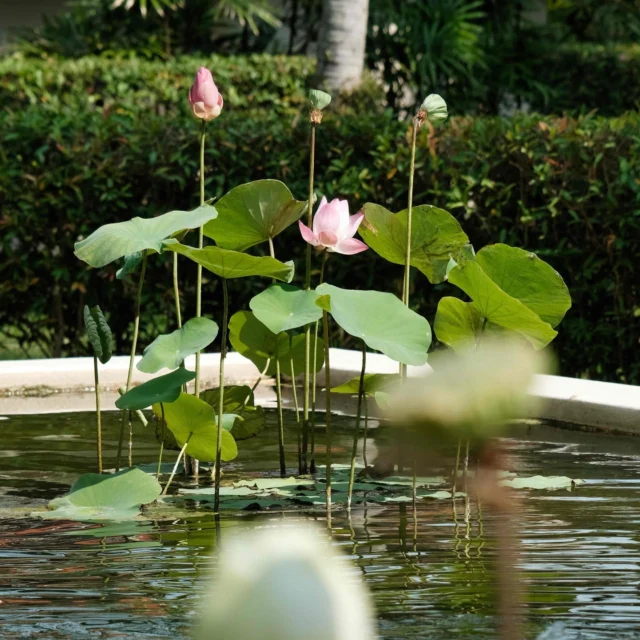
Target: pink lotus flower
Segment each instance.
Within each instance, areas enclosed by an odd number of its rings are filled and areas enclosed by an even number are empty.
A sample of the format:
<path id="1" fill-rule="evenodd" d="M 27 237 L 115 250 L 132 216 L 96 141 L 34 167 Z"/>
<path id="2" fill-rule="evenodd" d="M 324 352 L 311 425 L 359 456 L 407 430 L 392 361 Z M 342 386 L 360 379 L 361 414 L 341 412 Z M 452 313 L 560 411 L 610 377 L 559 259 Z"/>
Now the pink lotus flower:
<path id="1" fill-rule="evenodd" d="M 189 101 L 194 115 L 207 121 L 213 120 L 220 115 L 223 105 L 223 97 L 219 92 L 213 80 L 211 72 L 205 67 L 200 67 L 197 73 L 193 84 L 189 92 Z"/>
<path id="2" fill-rule="evenodd" d="M 333 199 L 329 204 L 324 196 L 313 219 L 313 231 L 299 220 L 299 227 L 304 240 L 319 250 L 325 249 L 330 252 L 334 252 L 346 255 L 351 255 L 359 253 L 368 249 L 367 245 L 361 241 L 353 237 L 364 217 L 363 212 L 350 216 L 348 204 L 346 200 Z"/>

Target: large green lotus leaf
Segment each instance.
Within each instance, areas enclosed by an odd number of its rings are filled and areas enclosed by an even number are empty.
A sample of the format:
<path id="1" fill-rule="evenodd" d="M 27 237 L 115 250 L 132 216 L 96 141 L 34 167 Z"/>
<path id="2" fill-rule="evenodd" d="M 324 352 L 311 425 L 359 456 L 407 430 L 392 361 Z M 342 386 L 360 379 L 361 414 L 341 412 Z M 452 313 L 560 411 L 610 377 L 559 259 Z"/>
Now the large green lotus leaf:
<path id="1" fill-rule="evenodd" d="M 364 393 L 368 396 L 373 396 L 380 391 L 401 379 L 398 374 L 365 374 L 364 379 Z M 332 393 L 355 395 L 359 394 L 360 384 L 360 376 L 358 376 L 343 384 L 331 389 Z"/>
<path id="2" fill-rule="evenodd" d="M 84 311 L 84 320 L 89 340 L 95 355 L 102 364 L 106 364 L 110 359 L 112 355 L 113 339 L 111 330 L 99 306 L 90 307 L 85 304 Z"/>
<path id="3" fill-rule="evenodd" d="M 254 407 L 254 396 L 250 387 L 244 385 L 225 386 L 223 401 L 223 414 L 233 416 L 229 428 L 236 441 L 253 437 L 262 431 L 265 425 L 265 415 L 263 407 Z M 200 393 L 200 398 L 209 404 L 217 414 L 219 403 L 219 388 L 213 388 Z M 227 424 L 223 423 L 223 427 L 227 429 Z"/>
<path id="4" fill-rule="evenodd" d="M 176 401 L 168 404 L 164 404 L 164 416 L 167 427 L 171 430 L 175 437 L 178 445 L 182 448 L 188 440 L 186 453 L 200 461 L 214 462 L 216 458 L 218 429 L 216 423 L 216 416 L 214 410 L 206 401 L 189 394 L 181 393 Z M 235 440 L 229 431 L 222 429 L 222 439 L 221 460 L 226 461 L 234 459 L 237 455 L 237 448 Z M 159 404 L 153 404 L 153 410 L 157 417 L 162 417 L 162 410 Z"/>
<path id="5" fill-rule="evenodd" d="M 477 253 L 476 260 L 484 272 L 505 292 L 512 297 L 517 299 L 534 312 L 545 322 L 556 328 L 571 306 L 571 297 L 567 287 L 559 273 L 533 253 L 503 244 L 485 246 Z"/>
<path id="6" fill-rule="evenodd" d="M 270 363 L 265 375 L 274 376 L 276 369 L 276 353 L 280 361 L 281 372 L 286 375 L 291 375 L 291 361 L 292 357 L 295 376 L 304 372 L 305 360 L 305 340 L 302 334 L 292 337 L 290 350 L 290 339 L 288 334 L 282 333 L 276 335 L 257 319 L 252 312 L 242 311 L 233 315 L 229 323 L 229 340 L 234 349 L 253 362 L 260 371 L 264 371 L 268 359 Z M 324 342 L 318 337 L 316 348 L 316 371 L 320 371 L 324 363 Z"/>
<path id="7" fill-rule="evenodd" d="M 218 325 L 212 320 L 202 317 L 197 317 L 189 320 L 179 329 L 169 334 L 159 336 L 144 350 L 144 354 L 137 366 L 138 370 L 147 373 L 155 373 L 163 368 L 174 369 L 180 366 L 187 357 L 203 349 L 214 341 L 218 333 Z"/>
<path id="8" fill-rule="evenodd" d="M 199 249 L 180 244 L 177 240 L 171 239 L 164 242 L 164 248 L 178 253 L 187 257 L 220 277 L 229 279 L 253 276 L 260 276 L 269 277 L 288 282 L 292 280 L 294 273 L 294 265 L 292 261 L 284 263 L 268 256 L 258 257 L 214 246 L 209 246 Z"/>
<path id="9" fill-rule="evenodd" d="M 243 251 L 252 246 L 273 238 L 300 218 L 307 209 L 307 201 L 296 201 L 285 184 L 276 180 L 259 180 L 233 188 L 215 204 L 219 216 L 205 225 L 203 233 L 214 240 L 221 248 Z"/>
<path id="10" fill-rule="evenodd" d="M 44 518 L 79 520 L 123 520 L 135 518 L 138 514 L 141 506 L 153 502 L 161 494 L 161 487 L 154 477 L 137 468 L 129 468 L 114 474 L 84 474 L 80 476 L 66 496 L 52 500 L 49 504 L 50 511 L 39 515 Z"/>
<path id="11" fill-rule="evenodd" d="M 274 284 L 253 298 L 249 304 L 256 318 L 275 334 L 304 326 L 322 318 L 322 310 L 316 303 L 319 294 L 312 290 L 303 290 L 288 284 Z"/>
<path id="12" fill-rule="evenodd" d="M 519 300 L 510 296 L 497 285 L 483 270 L 478 263 L 472 260 L 465 260 L 450 270 L 448 277 L 449 281 L 460 288 L 472 299 L 475 304 L 476 311 L 489 321 L 505 329 L 516 332 L 524 337 L 537 349 L 541 349 L 550 343 L 557 334 L 550 324 L 544 321 L 533 311 L 526 306 Z"/>
<path id="13" fill-rule="evenodd" d="M 183 368 L 179 368 L 172 372 L 148 381 L 138 386 L 133 388 L 116 400 L 116 407 L 120 409 L 135 410 L 139 410 L 144 409 L 152 405 L 162 403 L 171 403 L 177 400 L 183 386 L 195 378 L 196 374 Z"/>
<path id="14" fill-rule="evenodd" d="M 451 257 L 455 258 L 468 247 L 469 239 L 453 216 L 446 211 L 429 205 L 422 205 L 412 208 L 411 265 L 418 269 L 434 284 L 445 281 L 447 265 Z M 394 214 L 382 206 L 367 202 L 363 209 L 365 218 L 359 228 L 359 233 L 368 246 L 385 259 L 396 264 L 404 264 L 407 244 L 408 209 Z"/>
<path id="15" fill-rule="evenodd" d="M 144 219 L 137 217 L 125 222 L 107 224 L 98 229 L 85 239 L 75 244 L 75 256 L 94 267 L 102 267 L 119 258 L 145 250 L 162 251 L 162 242 L 181 230 L 198 228 L 218 215 L 214 207 L 206 205 L 191 211 L 174 211 L 152 218 Z"/>
<path id="16" fill-rule="evenodd" d="M 457 298 L 449 297 L 444 297 L 439 302 L 434 323 L 434 331 L 439 341 L 456 351 L 463 351 L 473 346 L 483 330 L 484 319 L 474 303 L 465 302 Z"/>
<path id="17" fill-rule="evenodd" d="M 324 282 L 316 290 L 321 296 L 328 295 L 330 299 L 330 312 L 335 321 L 350 335 L 363 339 L 370 348 L 380 351 L 392 359 L 408 365 L 424 365 L 427 360 L 427 351 L 431 343 L 431 330 L 428 321 L 408 308 L 393 294 L 374 291 L 363 291 L 342 289 Z"/>

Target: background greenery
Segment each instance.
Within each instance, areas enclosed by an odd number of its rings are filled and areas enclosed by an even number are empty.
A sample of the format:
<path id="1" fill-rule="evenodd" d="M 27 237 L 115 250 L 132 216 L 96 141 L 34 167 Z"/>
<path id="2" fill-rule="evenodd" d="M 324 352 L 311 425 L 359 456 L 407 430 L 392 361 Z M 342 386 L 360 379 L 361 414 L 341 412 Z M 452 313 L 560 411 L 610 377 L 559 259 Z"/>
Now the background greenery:
<path id="1" fill-rule="evenodd" d="M 435 88 L 446 97 L 453 117 L 442 127 L 420 133 L 415 202 L 440 205 L 457 216 L 477 248 L 499 240 L 537 252 L 566 277 L 574 302 L 555 343 L 563 374 L 639 383 L 640 297 L 637 263 L 640 252 L 640 58 L 637 1 L 621 0 L 603 5 L 589 0 L 550 2 L 549 25 L 535 28 L 523 21 L 523 2 L 419 0 L 403 3 L 371 0 L 369 64 L 386 83 L 384 89 L 369 75 L 360 89 L 333 102 L 317 137 L 317 192 L 349 199 L 352 211 L 371 200 L 398 211 L 406 206 L 408 159 L 408 120 L 412 100 Z M 134 281 L 115 282 L 115 267 L 97 272 L 84 268 L 73 256 L 73 242 L 105 223 L 197 205 L 197 123 L 189 113 L 186 97 L 196 67 L 210 65 L 226 101 L 223 116 L 208 128 L 206 194 L 218 197 L 237 184 L 265 177 L 283 179 L 299 199 L 306 196 L 308 132 L 306 96 L 316 65 L 310 57 L 283 55 L 300 50 L 314 37 L 312 17 L 319 7 L 311 0 L 297 1 L 296 36 L 274 44 L 272 20 L 224 13 L 224 2 L 186 1 L 186 15 L 110 11 L 107 0 L 82 0 L 76 9 L 25 36 L 17 52 L 0 60 L 0 356 L 84 354 L 82 307 L 95 301 L 108 311 L 120 352 L 127 350 Z M 329 280 L 340 286 L 399 290 L 403 271 L 368 252 L 351 258 L 331 258 Z M 173 328 L 172 292 L 168 284 L 169 260 L 161 256 L 152 261 L 145 290 L 142 348 L 160 331 Z M 416 273 L 412 301 L 432 322 L 438 297 L 457 293 L 448 283 L 434 287 Z M 300 259 L 304 248 L 294 227 L 275 243 L 278 257 Z M 237 281 L 231 291 L 233 309 L 244 308 L 263 283 Z M 193 314 L 195 270 L 183 261 L 186 315 Z M 207 283 L 204 311 L 219 316 L 219 285 L 214 277 Z M 186 29 L 197 19 L 204 20 L 197 32 Z M 438 26 L 419 33 L 410 25 Z M 213 47 L 230 55 L 203 54 Z M 290 7 L 279 19 L 291 22 Z M 495 115 L 516 110 L 512 118 Z M 427 42 L 429 55 L 419 55 Z M 334 336 L 348 346 L 347 336 Z"/>

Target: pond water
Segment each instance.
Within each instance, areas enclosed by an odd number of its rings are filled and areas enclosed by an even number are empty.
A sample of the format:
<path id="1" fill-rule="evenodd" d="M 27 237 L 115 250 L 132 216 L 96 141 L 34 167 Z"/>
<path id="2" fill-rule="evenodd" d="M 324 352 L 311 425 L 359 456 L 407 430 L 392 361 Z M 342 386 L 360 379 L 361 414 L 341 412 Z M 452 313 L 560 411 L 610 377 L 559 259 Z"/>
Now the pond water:
<path id="1" fill-rule="evenodd" d="M 191 621 L 218 545 L 242 528 L 311 521 L 327 524 L 322 510 L 298 508 L 223 513 L 217 533 L 212 512 L 198 508 L 188 515 L 164 521 L 140 521 L 111 525 L 44 520 L 24 515 L 66 491 L 79 472 L 94 471 L 94 415 L 76 414 L 13 416 L 0 420 L 3 447 L 0 451 L 0 638 L 189 638 Z M 524 474 L 563 475 L 586 480 L 576 491 L 522 492 L 522 577 L 527 586 L 528 638 L 556 620 L 565 622 L 567 638 L 630 638 L 640 636 L 640 464 L 640 439 L 614 437 L 521 424 L 507 442 L 514 469 Z M 470 503 L 466 522 L 464 501 L 459 501 L 455 520 L 451 501 L 419 501 L 415 528 L 411 504 L 365 504 L 355 507 L 350 519 L 341 507 L 334 512 L 331 534 L 335 545 L 341 548 L 374 595 L 381 638 L 495 638 L 493 575 L 494 545 L 490 533 L 499 523 Z M 251 472 L 277 468 L 277 434 L 272 422 L 258 437 L 242 442 L 233 469 Z M 136 427 L 134 462 L 152 462 L 158 451 L 151 431 Z M 350 449 L 350 419 L 337 418 L 334 461 L 346 463 Z M 104 413 L 105 453 L 115 452 L 119 421 L 116 413 Z M 389 436 L 388 429 L 373 430 L 369 446 L 371 451 Z M 295 432 L 290 427 L 286 435 L 289 464 L 295 460 Z"/>

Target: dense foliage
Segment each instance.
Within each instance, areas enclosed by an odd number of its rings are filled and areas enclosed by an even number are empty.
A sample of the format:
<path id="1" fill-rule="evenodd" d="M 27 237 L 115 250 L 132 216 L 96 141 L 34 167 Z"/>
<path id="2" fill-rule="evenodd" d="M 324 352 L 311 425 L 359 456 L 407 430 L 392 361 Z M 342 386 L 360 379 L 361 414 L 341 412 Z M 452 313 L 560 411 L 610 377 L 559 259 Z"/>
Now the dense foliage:
<path id="1" fill-rule="evenodd" d="M 563 274 L 572 294 L 574 304 L 555 343 L 564 373 L 639 382 L 640 368 L 632 356 L 640 333 L 640 295 L 634 261 L 640 250 L 639 200 L 640 117 L 631 114 L 613 121 L 591 115 L 575 119 L 520 116 L 508 121 L 491 118 L 455 118 L 433 135 L 425 128 L 419 141 L 415 202 L 440 205 L 458 216 L 475 247 L 499 240 L 535 251 Z M 141 100 L 125 100 L 108 108 L 109 99 L 92 106 L 78 80 L 75 91 L 61 91 L 59 99 L 39 103 L 37 87 L 33 87 L 32 105 L 26 95 L 13 97 L 23 107 L 5 110 L 0 116 L 0 190 L 3 194 L 0 287 L 0 325 L 28 349 L 39 344 L 47 355 L 78 352 L 84 304 L 99 301 L 105 310 L 130 309 L 134 283 L 126 278 L 121 286 L 103 286 L 115 278 L 115 268 L 102 271 L 99 278 L 88 269 L 78 274 L 72 244 L 102 224 L 197 205 L 197 134 L 187 105 L 154 105 L 143 81 L 137 84 Z M 304 198 L 306 188 L 308 120 L 288 102 L 270 101 L 266 86 L 252 115 L 225 98 L 236 94 L 240 105 L 251 103 L 243 92 L 220 82 L 228 111 L 212 129 L 207 151 L 207 195 L 219 197 L 235 185 L 265 177 L 285 180 L 297 198 Z M 348 198 L 353 211 L 370 200 L 397 211 L 406 206 L 409 145 L 396 144 L 409 129 L 389 111 L 355 112 L 351 108 L 327 113 L 318 135 L 316 192 Z M 348 272 L 331 272 L 331 282 L 351 288 L 387 288 L 399 292 L 403 269 L 378 261 L 372 251 L 352 258 Z M 143 347 L 158 333 L 173 328 L 173 303 L 167 273 L 151 270 L 143 297 Z M 412 302 L 432 321 L 437 297 L 456 294 L 451 284 L 432 286 L 418 273 L 413 284 Z M 130 313 L 111 313 L 109 318 L 119 350 L 123 351 L 130 329 Z M 235 282 L 231 288 L 232 309 L 242 309 L 256 292 L 250 280 Z M 298 231 L 290 228 L 276 242 L 276 255 L 301 259 L 302 245 L 288 241 Z M 218 315 L 219 281 L 210 279 L 204 298 L 204 314 Z M 184 266 L 187 301 L 192 299 L 195 271 Z"/>

